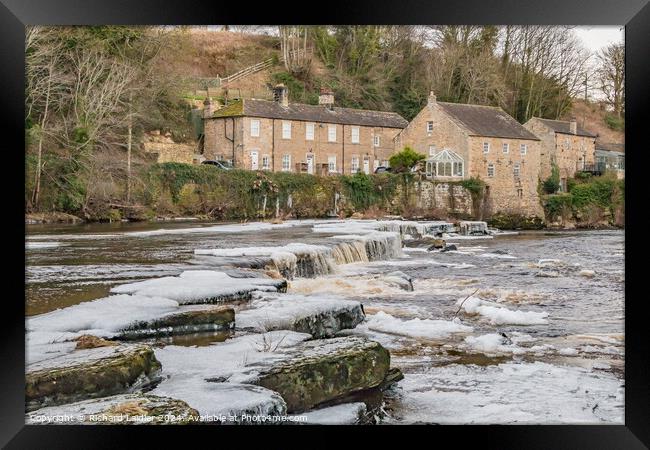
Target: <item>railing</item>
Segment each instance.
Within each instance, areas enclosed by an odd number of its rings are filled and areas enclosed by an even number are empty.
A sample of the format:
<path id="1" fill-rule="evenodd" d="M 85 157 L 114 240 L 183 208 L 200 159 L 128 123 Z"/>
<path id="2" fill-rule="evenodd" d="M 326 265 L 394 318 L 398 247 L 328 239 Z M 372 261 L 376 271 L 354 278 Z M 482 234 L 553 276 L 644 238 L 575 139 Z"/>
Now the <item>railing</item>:
<path id="1" fill-rule="evenodd" d="M 606 168 L 606 164 L 603 162 L 598 162 L 594 163 L 583 164 L 579 163 L 577 165 L 577 171 L 601 174 L 605 172 Z"/>

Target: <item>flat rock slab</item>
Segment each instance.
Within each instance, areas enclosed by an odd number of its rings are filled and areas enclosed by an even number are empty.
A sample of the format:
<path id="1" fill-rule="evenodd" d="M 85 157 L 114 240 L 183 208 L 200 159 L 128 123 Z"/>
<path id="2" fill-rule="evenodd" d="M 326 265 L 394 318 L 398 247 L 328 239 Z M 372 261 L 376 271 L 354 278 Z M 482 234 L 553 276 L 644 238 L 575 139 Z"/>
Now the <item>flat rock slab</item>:
<path id="1" fill-rule="evenodd" d="M 115 338 L 120 339 L 138 339 L 148 337 L 152 337 L 176 335 L 223 330 L 234 328 L 235 322 L 235 312 L 232 307 L 224 306 L 211 306 L 198 309 L 188 309 L 180 312 L 168 314 L 154 320 L 136 322 L 121 330 L 116 334 Z"/>
<path id="2" fill-rule="evenodd" d="M 365 319 L 362 305 L 357 301 L 329 299 L 324 298 L 293 295 L 279 297 L 255 302 L 252 309 L 240 311 L 237 316 L 236 327 L 242 329 L 253 329 L 257 331 L 288 330 L 309 334 L 316 338 L 332 337 L 340 330 L 354 328 Z"/>
<path id="3" fill-rule="evenodd" d="M 355 392 L 375 388 L 381 385 L 387 375 L 390 364 L 390 353 L 380 344 L 360 336 L 350 336 L 324 340 L 308 341 L 293 347 L 288 357 L 260 370 L 254 383 L 279 393 L 287 404 L 287 411 L 291 413 L 309 410 L 324 402 L 328 402 Z"/>
<path id="4" fill-rule="evenodd" d="M 161 365 L 155 357 L 151 347 L 142 345 L 129 346 L 121 345 L 80 350 L 37 362 L 28 366 L 26 376 L 26 407 L 28 412 L 38 408 L 123 393 L 129 393 L 146 386 L 158 380 Z"/>
<path id="5" fill-rule="evenodd" d="M 245 278 L 233 277 L 223 272 L 204 270 L 183 271 L 179 276 L 164 277 L 120 285 L 112 288 L 111 292 L 121 294 L 132 294 L 149 297 L 161 297 L 173 300 L 181 304 L 219 303 L 237 300 L 251 300 L 253 291 L 285 292 L 287 285 L 286 280 L 256 277 L 257 278 Z"/>
<path id="6" fill-rule="evenodd" d="M 149 424 L 188 424 L 195 423 L 199 418 L 199 413 L 183 401 L 171 398 L 148 394 L 136 393 L 138 394 L 125 394 L 88 400 L 57 406 L 46 407 L 32 412 L 26 415 L 26 424 L 111 424 L 126 425 Z"/>

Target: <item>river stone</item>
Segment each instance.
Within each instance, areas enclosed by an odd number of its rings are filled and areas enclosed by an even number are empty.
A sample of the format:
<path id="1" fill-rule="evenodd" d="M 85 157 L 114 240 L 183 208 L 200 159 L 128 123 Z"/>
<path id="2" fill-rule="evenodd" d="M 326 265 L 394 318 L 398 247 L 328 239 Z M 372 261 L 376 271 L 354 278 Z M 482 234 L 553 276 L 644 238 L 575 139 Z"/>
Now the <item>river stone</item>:
<path id="1" fill-rule="evenodd" d="M 409 276 L 403 272 L 399 271 L 395 271 L 385 275 L 381 279 L 385 282 L 389 284 L 395 285 L 400 288 L 406 291 L 413 291 L 413 279 Z"/>
<path id="2" fill-rule="evenodd" d="M 350 336 L 325 340 L 307 341 L 296 346 L 289 357 L 261 370 L 255 383 L 279 393 L 287 404 L 287 411 L 291 413 L 309 410 L 320 404 L 360 391 L 380 386 L 388 373 L 390 362 L 390 353 L 380 344 L 360 336 Z"/>
<path id="3" fill-rule="evenodd" d="M 138 339 L 146 337 L 153 337 L 186 334 L 230 329 L 234 327 L 235 319 L 235 312 L 233 308 L 228 306 L 219 306 L 214 307 L 191 309 L 178 313 L 172 313 L 156 319 L 152 321 L 144 321 L 133 324 L 126 329 L 120 331 L 115 337 L 118 339 Z"/>
<path id="4" fill-rule="evenodd" d="M 441 249 L 445 248 L 446 244 L 445 240 L 443 239 L 433 239 L 432 241 L 432 245 L 426 250 L 431 251 L 435 249 Z"/>
<path id="5" fill-rule="evenodd" d="M 166 397 L 148 394 L 137 393 L 133 394 L 125 394 L 82 401 L 63 405 L 46 407 L 26 414 L 26 424 L 111 424 L 126 425 L 149 424 L 190 424 L 198 421 L 199 415 L 198 411 L 191 407 L 184 401 Z M 66 421 L 57 421 L 63 417 Z"/>
<path id="6" fill-rule="evenodd" d="M 122 393 L 132 392 L 158 381 L 161 365 L 155 357 L 151 347 L 142 345 L 131 346 L 120 345 L 118 346 L 79 350 L 35 363 L 27 367 L 26 380 L 26 410 L 30 411 L 42 407 L 61 404 Z"/>

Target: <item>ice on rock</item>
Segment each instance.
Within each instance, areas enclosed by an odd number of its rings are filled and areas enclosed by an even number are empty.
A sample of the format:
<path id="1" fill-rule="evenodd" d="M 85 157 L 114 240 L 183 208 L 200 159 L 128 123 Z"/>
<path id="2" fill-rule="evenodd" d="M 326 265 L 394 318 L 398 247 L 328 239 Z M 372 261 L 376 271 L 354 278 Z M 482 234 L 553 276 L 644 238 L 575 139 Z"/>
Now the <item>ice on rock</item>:
<path id="1" fill-rule="evenodd" d="M 467 333 L 473 331 L 473 328 L 462 324 L 458 321 L 453 321 L 415 318 L 410 320 L 402 320 L 382 311 L 378 311 L 375 315 L 369 316 L 366 324 L 369 330 L 416 338 L 431 339 L 436 339 L 445 338 L 455 333 Z"/>
<path id="2" fill-rule="evenodd" d="M 174 300 L 180 304 L 213 303 L 239 299 L 250 299 L 252 292 L 257 290 L 266 291 L 276 291 L 286 288 L 286 281 L 267 278 L 234 278 L 223 272 L 204 270 L 184 271 L 177 277 L 164 277 L 120 285 L 112 288 L 111 292 L 121 294 L 133 294 L 150 297 L 163 297 Z"/>
<path id="3" fill-rule="evenodd" d="M 310 424 L 335 425 L 346 425 L 357 424 L 359 420 L 366 412 L 366 405 L 361 402 L 343 404 L 324 408 L 304 413 L 301 415 L 306 418 L 305 423 Z"/>
<path id="4" fill-rule="evenodd" d="M 282 330 L 282 329 L 308 333 L 317 338 L 328 337 L 343 329 L 353 328 L 364 320 L 365 316 L 360 302 L 329 297 L 322 297 L 295 295 L 284 295 L 277 298 L 269 298 L 253 301 L 251 309 L 244 310 L 238 313 L 236 321 L 237 328 L 251 328 L 259 331 Z"/>
<path id="5" fill-rule="evenodd" d="M 495 303 L 486 301 L 475 297 L 471 297 L 464 300 L 458 300 L 457 303 L 467 315 L 479 315 L 485 318 L 493 325 L 502 325 L 506 324 L 517 325 L 536 325 L 547 324 L 548 313 L 544 312 L 524 311 L 514 311 Z"/>

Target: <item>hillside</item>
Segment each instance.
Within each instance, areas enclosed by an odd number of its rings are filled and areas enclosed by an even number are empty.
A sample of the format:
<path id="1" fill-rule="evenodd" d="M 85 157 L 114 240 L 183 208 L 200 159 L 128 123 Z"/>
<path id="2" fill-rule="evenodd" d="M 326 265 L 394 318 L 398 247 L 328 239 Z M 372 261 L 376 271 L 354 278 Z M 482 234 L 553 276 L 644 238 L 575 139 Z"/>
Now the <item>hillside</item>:
<path id="1" fill-rule="evenodd" d="M 614 130 L 608 126 L 606 120 L 609 115 L 607 111 L 598 103 L 585 103 L 584 100 L 574 100 L 572 107 L 572 111 L 564 116 L 563 120 L 567 120 L 572 116 L 576 118 L 579 125 L 591 132 L 598 135 L 598 141 L 606 143 L 624 143 L 624 130 Z"/>

